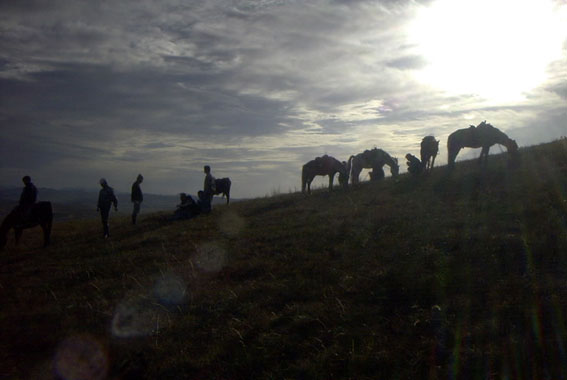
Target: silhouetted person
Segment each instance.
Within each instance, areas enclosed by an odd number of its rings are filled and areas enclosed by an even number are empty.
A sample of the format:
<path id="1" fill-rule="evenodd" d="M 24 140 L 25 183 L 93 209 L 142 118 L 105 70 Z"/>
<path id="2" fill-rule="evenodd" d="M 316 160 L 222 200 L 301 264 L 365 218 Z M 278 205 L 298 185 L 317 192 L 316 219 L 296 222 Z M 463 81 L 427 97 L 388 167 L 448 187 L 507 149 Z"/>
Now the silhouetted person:
<path id="1" fill-rule="evenodd" d="M 180 204 L 177 205 L 177 208 L 170 220 L 180 220 L 189 219 L 196 216 L 200 213 L 200 208 L 198 204 L 194 201 L 192 197 L 184 193 L 180 193 Z"/>
<path id="2" fill-rule="evenodd" d="M 101 222 L 102 220 L 104 238 L 109 238 L 109 228 L 108 221 L 110 210 L 113 203 L 115 211 L 117 211 L 117 199 L 112 188 L 108 186 L 107 181 L 102 177 L 99 182 L 102 188 L 99 193 L 99 196 L 97 206 L 97 212 L 100 211 L 101 215 Z"/>
<path id="3" fill-rule="evenodd" d="M 199 191 L 198 194 L 198 198 L 199 198 L 197 203 L 200 209 L 201 214 L 202 213 L 209 213 L 211 210 L 211 199 L 206 195 L 204 191 Z"/>
<path id="4" fill-rule="evenodd" d="M 408 172 L 414 175 L 416 175 L 420 174 L 423 169 L 423 166 L 421 162 L 418 158 L 413 155 L 409 153 L 405 156 L 407 160 Z"/>
<path id="5" fill-rule="evenodd" d="M 26 175 L 21 179 L 25 185 L 21 193 L 18 206 L 16 208 L 20 215 L 22 222 L 24 222 L 30 218 L 32 209 L 37 200 L 37 196 L 38 192 L 36 187 L 31 181 L 31 177 Z"/>
<path id="6" fill-rule="evenodd" d="M 204 180 L 204 184 L 203 191 L 205 196 L 209 198 L 209 202 L 211 202 L 214 195 L 215 189 L 215 179 L 212 175 L 210 166 L 206 165 L 204 167 L 204 172 L 206 175 Z"/>
<path id="7" fill-rule="evenodd" d="M 143 201 L 143 194 L 140 185 L 143 181 L 143 177 L 140 173 L 134 183 L 133 183 L 131 191 L 131 202 L 133 203 L 132 222 L 135 226 L 137 216 L 140 211 L 141 204 Z"/>

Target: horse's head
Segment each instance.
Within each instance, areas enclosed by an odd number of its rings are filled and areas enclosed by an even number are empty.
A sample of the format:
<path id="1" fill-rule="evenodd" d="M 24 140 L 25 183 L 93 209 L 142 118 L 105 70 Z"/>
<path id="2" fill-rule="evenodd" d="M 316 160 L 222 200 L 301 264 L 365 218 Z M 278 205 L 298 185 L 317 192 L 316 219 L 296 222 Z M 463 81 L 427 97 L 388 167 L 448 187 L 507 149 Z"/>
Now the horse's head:
<path id="1" fill-rule="evenodd" d="M 507 144 L 506 146 L 509 153 L 516 154 L 518 150 L 518 146 L 516 141 L 512 139 L 509 139 Z"/>
<path id="2" fill-rule="evenodd" d="M 508 165 L 508 166 L 512 168 L 517 166 L 519 162 L 518 147 L 518 146 L 515 140 L 511 139 L 509 139 L 505 145 L 507 149 L 509 158 Z"/>
<path id="3" fill-rule="evenodd" d="M 397 158 L 392 158 L 391 172 L 392 176 L 392 177 L 396 177 L 399 173 L 399 166 Z"/>

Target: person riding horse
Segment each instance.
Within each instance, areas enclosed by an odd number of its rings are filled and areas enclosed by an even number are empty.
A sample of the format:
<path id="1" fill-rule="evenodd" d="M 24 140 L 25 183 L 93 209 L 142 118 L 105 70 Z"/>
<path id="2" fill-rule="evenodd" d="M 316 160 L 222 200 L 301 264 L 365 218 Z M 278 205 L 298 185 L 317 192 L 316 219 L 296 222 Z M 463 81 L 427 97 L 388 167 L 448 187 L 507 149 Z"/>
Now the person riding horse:
<path id="1" fill-rule="evenodd" d="M 25 185 L 21 193 L 18 206 L 17 205 L 15 209 L 19 215 L 21 219 L 21 223 L 24 224 L 29 221 L 31 215 L 31 211 L 33 207 L 37 200 L 38 191 L 34 184 L 31 181 L 31 177 L 27 175 L 22 178 L 24 185 Z"/>

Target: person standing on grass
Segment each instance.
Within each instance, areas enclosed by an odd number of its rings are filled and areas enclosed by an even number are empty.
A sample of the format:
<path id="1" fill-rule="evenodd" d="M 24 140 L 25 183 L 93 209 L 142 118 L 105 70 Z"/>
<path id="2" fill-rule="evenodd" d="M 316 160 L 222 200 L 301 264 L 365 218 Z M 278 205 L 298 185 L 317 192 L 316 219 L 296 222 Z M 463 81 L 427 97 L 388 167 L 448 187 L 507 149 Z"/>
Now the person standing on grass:
<path id="1" fill-rule="evenodd" d="M 140 211 L 141 204 L 143 201 L 143 194 L 141 190 L 140 185 L 143 181 L 143 177 L 140 173 L 134 183 L 133 183 L 131 191 L 131 201 L 133 204 L 132 220 L 132 224 L 135 225 L 137 216 Z"/>
<path id="2" fill-rule="evenodd" d="M 99 193 L 99 196 L 97 206 L 97 212 L 101 212 L 101 219 L 103 227 L 103 233 L 105 239 L 110 237 L 109 232 L 109 228 L 108 221 L 110 210 L 113 203 L 115 211 L 117 211 L 117 199 L 112 188 L 108 185 L 106 180 L 102 177 L 99 182 L 102 188 Z"/>
<path id="3" fill-rule="evenodd" d="M 209 165 L 205 165 L 204 168 L 204 172 L 206 175 L 204 181 L 204 186 L 203 190 L 204 194 L 209 200 L 209 202 L 211 202 L 215 192 L 215 179 L 212 175 L 211 173 L 211 169 Z"/>

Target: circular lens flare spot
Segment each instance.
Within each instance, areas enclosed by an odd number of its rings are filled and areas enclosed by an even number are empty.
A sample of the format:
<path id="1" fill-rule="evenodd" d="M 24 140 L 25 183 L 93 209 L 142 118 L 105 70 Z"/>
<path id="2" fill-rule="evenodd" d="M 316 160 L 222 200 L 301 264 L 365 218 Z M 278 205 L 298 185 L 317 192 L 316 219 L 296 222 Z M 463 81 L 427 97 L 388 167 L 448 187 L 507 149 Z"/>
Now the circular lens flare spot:
<path id="1" fill-rule="evenodd" d="M 197 254 L 195 258 L 195 262 L 198 268 L 204 271 L 209 272 L 217 272 L 221 270 L 226 264 L 227 260 L 227 255 L 225 251 L 218 243 L 214 242 L 208 242 L 201 245 L 197 247 Z"/>
<path id="2" fill-rule="evenodd" d="M 68 380 L 94 380 L 105 379 L 108 371 L 108 360 L 107 355 L 101 344 L 93 338 L 89 336 L 73 336 L 64 340 L 59 346 L 56 353 L 54 365 L 56 373 L 63 379 Z"/>

